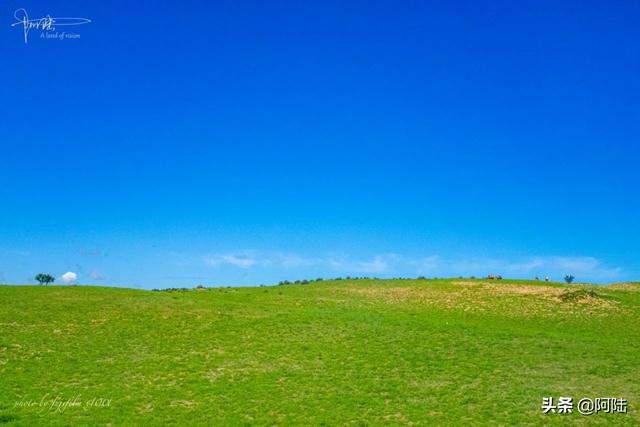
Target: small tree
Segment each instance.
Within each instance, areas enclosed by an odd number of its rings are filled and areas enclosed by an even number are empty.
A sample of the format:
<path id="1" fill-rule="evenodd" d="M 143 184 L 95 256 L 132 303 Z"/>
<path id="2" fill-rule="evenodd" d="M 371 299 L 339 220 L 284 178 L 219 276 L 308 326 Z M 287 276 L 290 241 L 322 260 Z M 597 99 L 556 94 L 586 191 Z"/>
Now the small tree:
<path id="1" fill-rule="evenodd" d="M 39 282 L 42 286 L 42 284 L 46 285 L 55 281 L 55 279 L 52 275 L 48 274 L 40 273 L 35 276 L 35 280 Z"/>
<path id="2" fill-rule="evenodd" d="M 576 278 L 572 275 L 565 275 L 564 279 L 566 283 L 571 284 L 574 280 Z"/>

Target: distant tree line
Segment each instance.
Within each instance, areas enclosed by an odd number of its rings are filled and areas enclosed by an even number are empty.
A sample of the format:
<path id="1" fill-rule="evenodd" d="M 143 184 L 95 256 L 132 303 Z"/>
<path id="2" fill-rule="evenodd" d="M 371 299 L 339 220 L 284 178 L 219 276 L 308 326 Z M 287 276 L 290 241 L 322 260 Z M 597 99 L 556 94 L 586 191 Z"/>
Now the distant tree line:
<path id="1" fill-rule="evenodd" d="M 329 279 L 319 278 L 313 279 L 283 280 L 278 282 L 277 285 L 281 286 L 286 285 L 306 285 L 318 282 L 327 281 L 342 281 L 365 280 L 382 280 L 377 277 L 359 276 L 347 276 L 345 277 L 337 277 Z M 439 277 L 428 278 L 424 276 L 419 276 L 415 278 L 407 277 L 401 277 L 389 278 L 386 280 L 439 280 Z M 187 287 L 177 288 L 174 287 L 170 288 L 158 289 L 156 288 L 152 289 L 153 291 L 176 292 L 183 292 L 192 290 L 193 288 L 185 288 Z M 202 285 L 196 285 L 195 290 L 205 290 L 222 289 L 226 287 L 217 287 L 209 288 Z M 501 280 L 503 279 L 501 275 L 488 275 L 485 279 L 494 280 Z M 575 278 L 573 275 L 566 275 L 564 279 L 568 283 L 572 283 Z M 470 276 L 469 279 L 476 280 L 476 276 Z M 464 279 L 464 276 L 459 276 L 458 279 Z M 260 287 L 264 287 L 265 285 L 261 283 Z M 535 280 L 540 280 L 537 276 Z M 544 279 L 548 281 L 550 279 L 546 278 Z M 230 288 L 228 285 L 226 288 Z"/>

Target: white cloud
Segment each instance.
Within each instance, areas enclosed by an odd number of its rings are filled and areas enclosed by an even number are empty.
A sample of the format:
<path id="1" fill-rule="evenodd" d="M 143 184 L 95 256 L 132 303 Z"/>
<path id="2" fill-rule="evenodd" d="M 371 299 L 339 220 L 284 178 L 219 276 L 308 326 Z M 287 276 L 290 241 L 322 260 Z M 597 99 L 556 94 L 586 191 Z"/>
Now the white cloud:
<path id="1" fill-rule="evenodd" d="M 93 270 L 92 272 L 91 270 L 90 276 L 92 279 L 97 281 L 104 280 L 105 278 L 105 277 L 101 272 L 97 270 Z"/>
<path id="2" fill-rule="evenodd" d="M 289 252 L 264 252 L 248 250 L 238 252 L 222 253 L 205 256 L 204 261 L 209 267 L 220 267 L 226 265 L 246 269 L 257 267 L 265 267 L 287 269 L 314 268 L 325 270 L 330 270 L 343 273 L 361 273 L 376 274 L 394 271 L 393 264 L 402 258 L 395 254 L 385 254 L 377 255 L 370 259 L 359 260 L 343 255 L 338 256 L 334 255 L 321 257 L 308 257 Z"/>
<path id="3" fill-rule="evenodd" d="M 549 276 L 555 280 L 560 280 L 567 274 L 574 274 L 579 280 L 594 281 L 612 280 L 621 276 L 622 272 L 620 268 L 610 266 L 594 257 L 533 256 L 510 259 L 504 258 L 473 258 L 446 260 L 441 260 L 439 270 L 446 271 L 450 275 L 472 275 L 483 276 L 490 273 L 519 278 L 531 278 L 535 276 Z"/>
<path id="4" fill-rule="evenodd" d="M 212 267 L 218 267 L 226 265 L 247 269 L 254 267 L 268 267 L 268 266 L 285 268 L 287 269 L 305 267 L 309 267 L 322 264 L 323 260 L 316 258 L 309 258 L 294 253 L 272 252 L 264 252 L 249 250 L 236 252 L 224 253 L 209 255 L 204 258 L 206 264 Z"/>
<path id="5" fill-rule="evenodd" d="M 372 260 L 356 262 L 354 267 L 352 267 L 353 270 L 360 273 L 377 274 L 390 272 L 396 270 L 396 263 L 403 261 L 401 256 L 393 254 L 376 255 Z"/>
<path id="6" fill-rule="evenodd" d="M 422 273 L 430 273 L 436 270 L 439 266 L 441 262 L 440 258 L 436 255 L 420 258 L 414 261 L 410 261 L 409 263 L 415 265 L 417 272 Z"/>
<path id="7" fill-rule="evenodd" d="M 535 257 L 526 262 L 509 265 L 509 271 L 517 274 L 536 273 L 543 273 L 548 270 L 553 274 L 570 274 L 586 276 L 596 279 L 614 279 L 622 273 L 620 268 L 608 266 L 604 262 L 593 257 L 568 257 L 553 256 L 549 257 Z"/>
<path id="8" fill-rule="evenodd" d="M 273 262 L 275 264 L 287 268 L 308 267 L 320 264 L 322 263 L 322 260 L 317 258 L 309 258 L 301 256 L 296 254 L 288 253 L 283 254 L 279 253 L 274 257 Z"/>
<path id="9" fill-rule="evenodd" d="M 210 256 L 205 257 L 205 263 L 213 267 L 217 267 L 226 264 L 245 269 L 249 268 L 256 265 L 260 263 L 259 260 L 246 253 L 232 253 L 228 254 L 218 254 Z"/>
<path id="10" fill-rule="evenodd" d="M 356 270 L 357 272 L 374 274 L 387 272 L 389 269 L 389 265 L 382 257 L 378 256 L 373 259 L 374 260 L 368 261 L 358 262 L 356 266 Z"/>
<path id="11" fill-rule="evenodd" d="M 315 257 L 309 257 L 290 252 L 263 251 L 247 250 L 243 251 L 215 254 L 204 257 L 205 263 L 212 267 L 230 266 L 242 269 L 265 268 L 286 270 L 305 269 L 311 274 L 356 274 L 416 276 L 423 275 L 440 277 L 471 276 L 483 277 L 489 274 L 499 274 L 506 277 L 521 278 L 532 278 L 536 276 L 549 276 L 555 280 L 562 280 L 565 274 L 574 274 L 578 280 L 589 281 L 601 281 L 612 280 L 622 275 L 621 269 L 609 266 L 602 261 L 592 257 L 545 256 L 519 257 L 444 257 L 436 255 L 416 256 L 407 256 L 390 253 L 374 255 L 369 258 L 355 258 L 345 254 L 333 254 Z"/>
<path id="12" fill-rule="evenodd" d="M 66 284 L 69 284 L 75 282 L 77 279 L 77 274 L 69 271 L 69 272 L 64 273 L 61 277 L 62 282 Z"/>

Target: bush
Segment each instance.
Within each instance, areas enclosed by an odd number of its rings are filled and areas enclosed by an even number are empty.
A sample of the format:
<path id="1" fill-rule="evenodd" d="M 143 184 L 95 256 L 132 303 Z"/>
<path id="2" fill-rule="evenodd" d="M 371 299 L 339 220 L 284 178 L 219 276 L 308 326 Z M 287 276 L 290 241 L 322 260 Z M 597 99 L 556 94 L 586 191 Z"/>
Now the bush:
<path id="1" fill-rule="evenodd" d="M 568 290 L 563 293 L 559 297 L 561 301 L 566 302 L 574 302 L 582 300 L 588 298 L 600 298 L 599 294 L 592 290 L 579 289 L 577 290 Z"/>
<path id="2" fill-rule="evenodd" d="M 576 278 L 572 275 L 565 275 L 564 279 L 567 284 L 571 284 L 574 280 Z"/>

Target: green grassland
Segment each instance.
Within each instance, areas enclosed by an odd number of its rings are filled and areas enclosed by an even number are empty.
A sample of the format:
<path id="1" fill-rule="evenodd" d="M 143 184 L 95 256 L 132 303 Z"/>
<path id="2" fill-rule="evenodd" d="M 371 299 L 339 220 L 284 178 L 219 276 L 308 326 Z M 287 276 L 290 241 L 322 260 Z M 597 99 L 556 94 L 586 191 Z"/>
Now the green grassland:
<path id="1" fill-rule="evenodd" d="M 23 425 L 259 424 L 452 425 L 497 424 L 640 424 L 640 286 L 632 284 L 604 287 L 572 286 L 534 282 L 454 279 L 450 280 L 349 280 L 315 282 L 305 285 L 158 292 L 102 287 L 74 287 L 0 286 L 0 423 Z M 582 416 L 576 413 L 543 415 L 540 408 L 543 396 L 624 397 L 629 401 L 629 413 Z"/>

